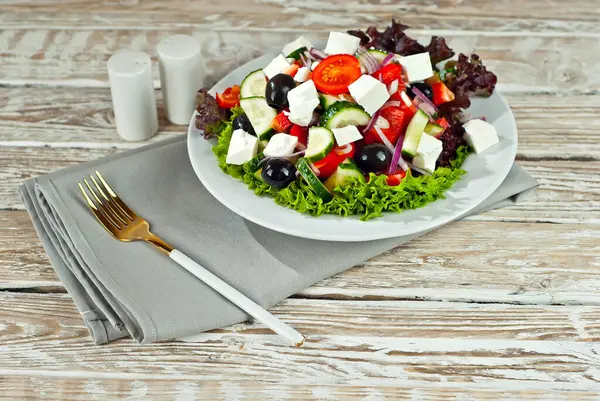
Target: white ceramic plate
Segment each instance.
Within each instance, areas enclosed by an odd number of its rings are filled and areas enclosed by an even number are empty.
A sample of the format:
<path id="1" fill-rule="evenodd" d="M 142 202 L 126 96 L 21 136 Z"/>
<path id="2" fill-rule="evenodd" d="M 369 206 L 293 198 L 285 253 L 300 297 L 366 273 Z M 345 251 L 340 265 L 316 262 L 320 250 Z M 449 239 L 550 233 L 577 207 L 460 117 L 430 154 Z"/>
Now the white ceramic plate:
<path id="1" fill-rule="evenodd" d="M 489 98 L 473 98 L 471 108 L 467 111 L 474 116 L 485 116 L 489 122 L 495 126 L 499 134 L 500 143 L 481 154 L 471 154 L 462 166 L 468 173 L 445 193 L 446 197 L 421 208 L 400 213 L 387 213 L 382 217 L 363 222 L 357 216 L 343 217 L 328 215 L 313 217 L 276 204 L 270 197 L 257 197 L 245 184 L 222 172 L 211 149 L 216 140 L 206 141 L 195 127 L 193 117 L 188 129 L 188 151 L 193 168 L 203 184 L 212 195 L 227 207 L 244 218 L 257 224 L 276 231 L 305 238 L 334 241 L 365 241 L 414 234 L 435 228 L 462 216 L 485 200 L 505 179 L 514 161 L 517 147 L 517 128 L 511 111 L 503 97 L 496 92 Z M 235 84 L 239 84 L 248 73 L 265 66 L 275 55 L 271 54 L 260 57 L 238 68 L 226 76 L 211 89 L 212 94 Z"/>

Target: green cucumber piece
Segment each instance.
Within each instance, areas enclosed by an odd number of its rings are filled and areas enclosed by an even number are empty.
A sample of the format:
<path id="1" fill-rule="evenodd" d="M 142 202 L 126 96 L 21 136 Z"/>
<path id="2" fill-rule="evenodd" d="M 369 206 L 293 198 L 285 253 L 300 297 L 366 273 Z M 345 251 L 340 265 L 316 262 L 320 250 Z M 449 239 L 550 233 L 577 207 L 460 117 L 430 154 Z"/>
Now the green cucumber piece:
<path id="1" fill-rule="evenodd" d="M 277 111 L 269 106 L 264 97 L 255 96 L 255 97 L 242 98 L 240 101 L 240 105 L 248 117 L 257 135 L 259 140 L 267 140 L 272 136 L 274 131 L 271 127 L 272 120 L 276 117 Z"/>
<path id="2" fill-rule="evenodd" d="M 292 58 L 296 60 L 299 60 L 300 58 L 300 54 L 308 50 L 307 49 L 306 47 L 302 47 L 295 50 L 286 56 L 288 58 Z"/>
<path id="3" fill-rule="evenodd" d="M 241 84 L 240 91 L 240 98 L 260 97 L 264 97 L 265 95 L 267 80 L 266 76 L 261 68 L 248 74 L 244 79 Z"/>
<path id="4" fill-rule="evenodd" d="M 310 127 L 309 130 L 307 148 L 304 155 L 308 162 L 313 163 L 326 157 L 330 153 L 334 146 L 335 141 L 334 136 L 332 131 L 323 127 Z"/>
<path id="5" fill-rule="evenodd" d="M 329 129 L 345 127 L 349 125 L 362 126 L 367 125 L 371 117 L 359 104 L 346 101 L 338 101 L 331 105 L 321 117 L 320 125 Z"/>
<path id="6" fill-rule="evenodd" d="M 388 53 L 388 52 L 383 51 L 376 49 L 367 50 L 369 51 L 367 52 L 371 55 L 380 63 L 387 57 Z"/>
<path id="7" fill-rule="evenodd" d="M 424 130 L 429 121 L 429 116 L 423 111 L 420 108 L 413 117 L 410 122 L 406 130 L 405 137 L 403 144 L 402 150 L 402 154 L 410 157 L 414 157 L 417 151 L 418 146 Z"/>
<path id="8" fill-rule="evenodd" d="M 254 173 L 261 168 L 261 162 L 264 158 L 265 157 L 263 153 L 259 153 L 259 154 L 243 165 L 243 169 L 245 172 Z"/>
<path id="9" fill-rule="evenodd" d="M 324 182 L 324 186 L 332 193 L 337 186 L 342 186 L 346 185 L 348 181 L 352 179 L 356 179 L 361 182 L 365 182 L 365 178 L 361 171 L 351 159 L 347 158 L 339 165 L 334 173 Z"/>
<path id="10" fill-rule="evenodd" d="M 261 168 L 260 168 L 254 172 L 254 178 L 260 181 L 264 182 L 263 178 L 262 177 L 262 173 L 263 169 Z"/>
<path id="11" fill-rule="evenodd" d="M 248 74 L 244 79 L 241 84 L 240 91 L 240 98 L 259 97 L 263 97 L 265 96 L 267 81 L 266 76 L 261 68 Z"/>
<path id="12" fill-rule="evenodd" d="M 330 202 L 333 198 L 332 194 L 331 194 L 315 174 L 312 170 L 308 162 L 304 157 L 298 161 L 297 166 L 296 166 L 300 174 L 306 181 L 311 188 L 316 194 L 319 197 L 325 202 Z"/>
<path id="13" fill-rule="evenodd" d="M 445 129 L 441 126 L 433 123 L 427 123 L 427 124 L 424 129 L 425 133 L 435 137 L 436 137 Z"/>
<path id="14" fill-rule="evenodd" d="M 327 94 L 320 94 L 319 97 L 321 107 L 325 110 L 329 109 L 332 105 L 338 102 L 343 101 L 354 103 L 352 97 L 348 94 L 344 94 L 336 96 Z"/>

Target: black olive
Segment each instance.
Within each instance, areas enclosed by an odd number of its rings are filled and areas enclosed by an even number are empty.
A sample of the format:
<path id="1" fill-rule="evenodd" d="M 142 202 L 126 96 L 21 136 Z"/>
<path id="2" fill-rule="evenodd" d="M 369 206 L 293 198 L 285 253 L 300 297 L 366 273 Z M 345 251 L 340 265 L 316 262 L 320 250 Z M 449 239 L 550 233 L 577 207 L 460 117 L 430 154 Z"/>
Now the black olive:
<path id="1" fill-rule="evenodd" d="M 237 116 L 234 120 L 232 125 L 233 129 L 233 130 L 242 129 L 248 133 L 254 136 L 257 136 L 254 129 L 251 124 L 246 114 L 245 113 Z"/>
<path id="2" fill-rule="evenodd" d="M 287 96 L 288 92 L 296 87 L 294 79 L 290 75 L 284 74 L 277 74 L 270 79 L 267 83 L 265 93 L 267 103 L 271 108 L 282 109 L 288 107 L 288 101 Z"/>
<path id="3" fill-rule="evenodd" d="M 356 153 L 355 158 L 356 164 L 363 170 L 369 172 L 378 172 L 387 170 L 392 158 L 392 154 L 386 146 L 382 144 L 371 144 L 365 146 Z"/>
<path id="4" fill-rule="evenodd" d="M 282 189 L 286 187 L 296 180 L 296 168 L 292 162 L 282 158 L 272 158 L 267 160 L 263 167 L 261 175 L 264 181 L 271 186 L 278 189 Z"/>
<path id="5" fill-rule="evenodd" d="M 422 82 L 417 82 L 412 84 L 411 83 L 411 87 L 415 87 L 419 90 L 431 101 L 433 101 L 433 92 L 432 87 L 428 83 Z M 412 88 L 408 88 L 406 91 L 409 97 L 412 99 L 416 96 L 411 89 Z"/>

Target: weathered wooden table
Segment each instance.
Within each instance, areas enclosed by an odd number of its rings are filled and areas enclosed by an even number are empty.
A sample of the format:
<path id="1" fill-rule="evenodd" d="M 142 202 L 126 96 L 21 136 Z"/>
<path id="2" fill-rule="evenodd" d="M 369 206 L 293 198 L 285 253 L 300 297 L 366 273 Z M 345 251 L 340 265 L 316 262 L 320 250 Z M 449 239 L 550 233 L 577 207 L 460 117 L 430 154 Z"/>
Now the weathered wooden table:
<path id="1" fill-rule="evenodd" d="M 196 0 L 192 1 L 2 0 L 0 10 L 0 399 L 57 398 L 72 400 L 141 399 L 319 399 L 496 400 L 500 399 L 597 400 L 600 394 L 600 260 L 600 9 L 594 0 L 427 0 L 325 0 Z M 230 69 L 268 49 L 276 49 L 299 34 L 324 39 L 329 30 L 387 24 L 392 15 L 413 27 L 411 33 L 422 39 L 442 34 L 457 51 L 476 51 L 500 78 L 499 88 L 515 112 L 520 136 L 518 162 L 541 181 L 541 188 L 525 203 L 462 220 L 313 286 L 273 308 L 274 313 L 311 337 L 301 350 L 283 346 L 262 325 L 240 325 L 200 335 L 197 343 L 169 343 L 141 346 L 129 340 L 94 347 L 75 308 L 48 261 L 15 189 L 24 179 L 143 144 L 123 143 L 115 133 L 105 66 L 110 54 L 124 47 L 137 47 L 154 55 L 157 40 L 175 32 L 193 33 L 202 42 L 208 86 Z M 161 111 L 160 133 L 152 141 L 184 134 L 185 127 L 169 125 Z"/>

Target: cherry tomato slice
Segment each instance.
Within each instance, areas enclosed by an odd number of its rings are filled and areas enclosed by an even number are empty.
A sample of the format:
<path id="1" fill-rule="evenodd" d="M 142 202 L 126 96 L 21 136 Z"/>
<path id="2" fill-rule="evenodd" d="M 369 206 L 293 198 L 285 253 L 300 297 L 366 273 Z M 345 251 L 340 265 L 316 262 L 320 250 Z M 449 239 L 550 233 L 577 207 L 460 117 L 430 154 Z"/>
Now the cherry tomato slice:
<path id="1" fill-rule="evenodd" d="M 453 101 L 455 97 L 454 93 L 448 88 L 444 82 L 439 82 L 431 85 L 433 93 L 433 103 L 437 106 L 441 105 L 448 102 Z"/>
<path id="2" fill-rule="evenodd" d="M 217 93 L 216 98 L 217 102 L 220 107 L 229 109 L 239 105 L 240 103 L 240 86 L 236 85 L 228 88 L 221 94 Z"/>
<path id="3" fill-rule="evenodd" d="M 320 62 L 313 72 L 312 77 L 316 87 L 320 91 L 327 94 L 335 95 L 348 93 L 348 86 L 358 79 L 361 75 L 360 64 L 356 58 L 350 55 L 338 54 L 326 58 Z"/>

